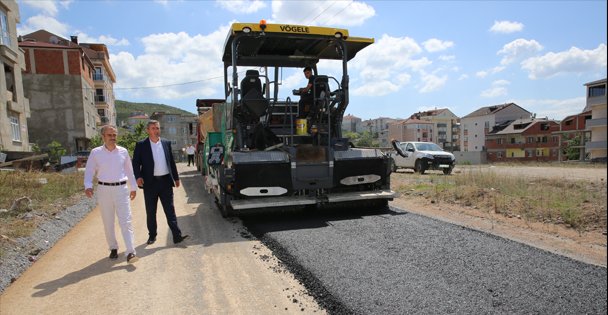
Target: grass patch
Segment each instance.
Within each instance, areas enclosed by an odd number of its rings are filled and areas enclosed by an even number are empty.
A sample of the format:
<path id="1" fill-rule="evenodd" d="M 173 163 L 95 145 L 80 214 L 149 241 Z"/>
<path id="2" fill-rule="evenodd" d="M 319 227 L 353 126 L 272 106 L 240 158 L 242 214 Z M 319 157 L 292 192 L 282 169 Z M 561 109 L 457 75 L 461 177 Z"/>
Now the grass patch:
<path id="1" fill-rule="evenodd" d="M 519 176 L 509 176 L 499 175 L 491 172 L 465 172 L 448 176 L 436 174 L 405 174 L 408 180 L 397 189 L 402 194 L 423 196 L 434 202 L 441 202 L 457 204 L 510 217 L 518 217 L 531 222 L 540 222 L 556 224 L 562 224 L 580 231 L 596 230 L 597 229 L 606 230 L 606 182 L 562 179 L 535 179 Z"/>
<path id="2" fill-rule="evenodd" d="M 25 199 L 20 208 L 15 211 L 5 212 L 0 215 L 0 257 L 2 257 L 11 238 L 28 237 L 37 227 L 44 217 L 55 215 L 59 211 L 74 204 L 79 200 L 78 194 L 83 192 L 83 174 L 78 172 L 70 173 L 53 173 L 10 171 L 0 171 L 0 209 L 11 209 L 14 201 L 20 199 Z"/>

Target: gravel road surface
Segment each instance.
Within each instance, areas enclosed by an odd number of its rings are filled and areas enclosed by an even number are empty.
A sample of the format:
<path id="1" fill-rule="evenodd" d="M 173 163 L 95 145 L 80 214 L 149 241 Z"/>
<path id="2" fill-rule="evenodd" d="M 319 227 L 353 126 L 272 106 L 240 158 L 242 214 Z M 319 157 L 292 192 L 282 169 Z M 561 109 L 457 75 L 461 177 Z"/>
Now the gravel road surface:
<path id="1" fill-rule="evenodd" d="M 353 210 L 328 213 L 295 214 L 278 219 L 269 217 L 245 219 L 244 225 L 271 249 L 305 285 L 322 306 L 326 307 L 330 313 L 391 314 L 607 314 L 606 295 L 607 291 L 606 268 L 587 264 L 499 237 L 415 214 L 394 208 L 366 212 L 348 213 Z"/>

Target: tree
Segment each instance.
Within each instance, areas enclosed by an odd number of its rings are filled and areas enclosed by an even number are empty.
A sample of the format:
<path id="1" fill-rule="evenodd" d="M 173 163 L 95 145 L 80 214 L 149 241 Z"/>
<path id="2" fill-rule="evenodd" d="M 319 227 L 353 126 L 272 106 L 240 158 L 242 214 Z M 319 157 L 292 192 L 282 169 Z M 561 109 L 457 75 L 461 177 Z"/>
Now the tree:
<path id="1" fill-rule="evenodd" d="M 374 133 L 373 133 L 369 131 L 364 131 L 360 138 L 356 141 L 355 145 L 361 147 L 379 147 L 379 142 L 377 139 L 377 133 L 375 134 L 376 136 L 376 140 L 374 137 Z"/>
<path id="2" fill-rule="evenodd" d="M 125 148 L 129 151 L 130 156 L 134 155 L 133 154 L 136 142 L 146 138 L 147 136 L 146 130 L 144 122 L 140 122 L 139 124 L 135 125 L 132 132 L 128 131 L 130 130 L 120 128 L 119 135 L 117 141 L 117 145 L 121 146 Z M 100 135 L 95 135 L 91 140 L 89 144 L 89 149 L 91 149 L 103 145 L 103 141 Z"/>
<path id="3" fill-rule="evenodd" d="M 568 160 L 579 160 L 580 156 L 580 148 L 577 146 L 580 146 L 581 142 L 581 137 L 582 136 L 578 135 L 567 141 L 567 145 L 565 149 L 564 150 Z"/>
<path id="4" fill-rule="evenodd" d="M 141 122 L 133 127 L 133 132 L 126 132 L 122 135 L 119 134 L 119 137 L 116 143 L 121 146 L 126 148 L 129 152 L 130 156 L 133 156 L 134 149 L 137 142 L 146 138 L 147 137 L 146 128 L 144 122 Z"/>
<path id="5" fill-rule="evenodd" d="M 52 163 L 59 163 L 61 156 L 65 155 L 66 153 L 66 149 L 64 149 L 60 143 L 56 141 L 52 141 L 51 143 L 47 145 L 47 148 L 49 157 L 49 161 Z"/>

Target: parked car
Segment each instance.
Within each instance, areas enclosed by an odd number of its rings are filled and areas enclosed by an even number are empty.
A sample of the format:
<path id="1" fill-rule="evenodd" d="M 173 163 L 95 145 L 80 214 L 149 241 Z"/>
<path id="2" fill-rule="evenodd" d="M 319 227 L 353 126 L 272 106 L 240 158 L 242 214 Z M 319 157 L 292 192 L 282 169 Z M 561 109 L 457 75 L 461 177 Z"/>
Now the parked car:
<path id="1" fill-rule="evenodd" d="M 435 143 L 429 142 L 401 142 L 393 140 L 392 143 L 395 152 L 390 153 L 393 159 L 393 164 L 392 168 L 395 172 L 398 168 L 411 169 L 423 175 L 428 170 L 440 170 L 447 175 L 451 174 L 456 162 L 455 156 L 451 153 L 445 151 Z"/>

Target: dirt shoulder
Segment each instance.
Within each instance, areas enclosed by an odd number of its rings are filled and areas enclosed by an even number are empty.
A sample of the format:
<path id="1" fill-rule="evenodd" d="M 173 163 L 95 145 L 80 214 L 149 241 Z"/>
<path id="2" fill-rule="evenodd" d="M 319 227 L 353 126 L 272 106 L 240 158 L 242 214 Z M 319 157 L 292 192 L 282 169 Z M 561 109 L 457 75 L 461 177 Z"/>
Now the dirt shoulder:
<path id="1" fill-rule="evenodd" d="M 566 226 L 537 222 L 530 222 L 520 218 L 495 214 L 488 210 L 445 203 L 437 203 L 422 196 L 408 195 L 402 195 L 390 204 L 406 211 L 426 216 L 499 236 L 588 263 L 607 267 L 607 242 L 606 231 L 599 230 L 584 232 L 580 232 Z M 513 167 L 500 167 L 491 169 L 499 173 L 538 177 L 558 177 L 569 176 L 572 178 L 597 180 L 606 182 L 606 169 L 583 169 L 579 172 L 575 169 L 567 169 L 556 167 L 528 167 L 524 169 Z M 391 185 L 394 190 L 408 181 L 413 174 L 401 171 L 391 175 Z M 453 176 L 457 176 L 463 172 L 470 171 L 489 171 L 490 167 L 456 168 Z"/>

